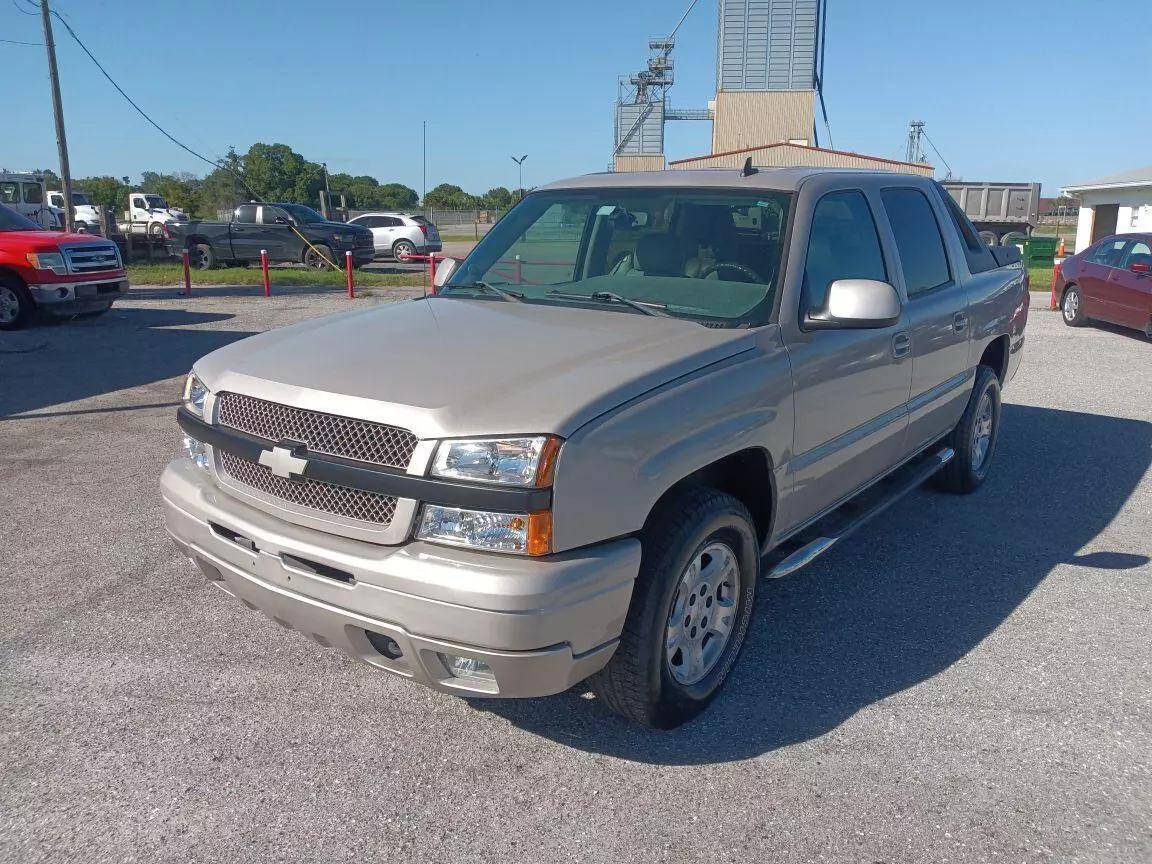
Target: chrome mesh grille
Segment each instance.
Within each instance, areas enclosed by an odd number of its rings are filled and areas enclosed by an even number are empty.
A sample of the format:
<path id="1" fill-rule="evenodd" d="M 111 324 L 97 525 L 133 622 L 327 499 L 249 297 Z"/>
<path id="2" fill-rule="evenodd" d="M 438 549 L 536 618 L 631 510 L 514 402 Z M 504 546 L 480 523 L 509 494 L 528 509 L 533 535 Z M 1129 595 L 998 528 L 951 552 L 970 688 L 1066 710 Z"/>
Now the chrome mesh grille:
<path id="1" fill-rule="evenodd" d="M 220 424 L 276 442 L 287 440 L 304 444 L 311 451 L 403 469 L 407 468 L 418 442 L 417 438 L 409 431 L 383 424 L 298 408 L 230 392 L 221 392 L 217 398 L 217 419 Z"/>
<path id="2" fill-rule="evenodd" d="M 219 451 L 219 469 L 240 483 L 265 494 L 280 498 L 300 506 L 382 526 L 390 524 L 396 509 L 397 498 L 309 479 L 293 480 L 279 477 L 263 465 L 246 460 L 225 451 Z"/>

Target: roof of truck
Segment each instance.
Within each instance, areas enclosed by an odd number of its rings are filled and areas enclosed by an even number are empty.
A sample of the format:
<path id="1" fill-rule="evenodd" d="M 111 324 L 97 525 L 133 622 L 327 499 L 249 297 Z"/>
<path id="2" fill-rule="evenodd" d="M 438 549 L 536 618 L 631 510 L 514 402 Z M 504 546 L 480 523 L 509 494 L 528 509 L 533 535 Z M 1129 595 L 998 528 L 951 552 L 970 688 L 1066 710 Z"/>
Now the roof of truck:
<path id="1" fill-rule="evenodd" d="M 907 179 L 917 176 L 901 173 L 854 168 L 806 167 L 758 167 L 752 175 L 744 176 L 742 169 L 718 168 L 632 172 L 607 172 L 584 175 L 547 184 L 537 190 L 619 187 L 647 187 L 688 188 L 699 187 L 767 189 L 782 191 L 795 191 L 805 179 L 818 175 L 891 175 Z"/>

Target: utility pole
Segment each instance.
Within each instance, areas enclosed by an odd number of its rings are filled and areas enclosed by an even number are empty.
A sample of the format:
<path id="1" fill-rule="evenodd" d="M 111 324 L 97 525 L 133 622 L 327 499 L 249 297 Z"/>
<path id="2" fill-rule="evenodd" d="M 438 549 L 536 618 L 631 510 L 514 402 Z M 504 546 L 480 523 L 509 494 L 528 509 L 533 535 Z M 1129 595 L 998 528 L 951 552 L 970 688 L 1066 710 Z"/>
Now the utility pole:
<path id="1" fill-rule="evenodd" d="M 426 137 L 426 128 L 427 122 L 425 118 L 422 122 L 422 189 L 421 206 L 426 214 L 427 212 L 426 196 L 427 194 L 427 174 L 426 170 L 427 162 Z"/>
<path id="2" fill-rule="evenodd" d="M 70 232 L 73 230 L 72 203 L 72 185 L 58 74 L 48 0 L 41 0 L 41 9 L 45 43 L 47 52 L 59 156 L 64 199 L 65 229 Z"/>

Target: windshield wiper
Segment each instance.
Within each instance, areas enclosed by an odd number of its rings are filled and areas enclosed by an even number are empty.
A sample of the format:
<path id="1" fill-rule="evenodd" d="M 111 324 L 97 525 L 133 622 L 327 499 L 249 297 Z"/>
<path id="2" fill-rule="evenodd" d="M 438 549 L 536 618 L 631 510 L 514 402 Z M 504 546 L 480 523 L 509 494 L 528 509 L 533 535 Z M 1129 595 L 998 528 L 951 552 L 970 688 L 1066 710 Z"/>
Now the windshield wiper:
<path id="1" fill-rule="evenodd" d="M 452 289 L 476 289 L 500 296 L 506 300 L 514 302 L 522 302 L 524 295 L 521 293 L 498 287 L 482 281 L 474 281 L 476 282 L 458 284 L 446 285 L 440 289 L 440 294 Z"/>
<path id="2" fill-rule="evenodd" d="M 571 293 L 552 290 L 548 292 L 548 296 L 552 296 L 562 299 L 569 299 L 584 300 L 596 302 L 614 302 L 630 307 L 646 315 L 661 317 L 669 317 L 666 304 L 634 300 L 612 292 L 604 291 L 597 291 L 589 294 Z"/>

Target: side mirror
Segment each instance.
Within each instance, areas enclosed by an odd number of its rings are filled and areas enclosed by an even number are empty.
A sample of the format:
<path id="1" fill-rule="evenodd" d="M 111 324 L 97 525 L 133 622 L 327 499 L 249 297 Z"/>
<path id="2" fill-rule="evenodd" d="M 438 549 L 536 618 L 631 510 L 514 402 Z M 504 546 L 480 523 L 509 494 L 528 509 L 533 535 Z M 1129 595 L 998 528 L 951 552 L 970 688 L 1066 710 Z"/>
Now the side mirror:
<path id="1" fill-rule="evenodd" d="M 277 216 L 274 220 L 274 224 L 290 225 L 289 221 L 283 216 Z"/>
<path id="2" fill-rule="evenodd" d="M 822 308 L 810 310 L 804 317 L 804 328 L 809 330 L 830 329 L 879 329 L 896 324 L 900 318 L 902 307 L 899 295 L 891 284 L 875 280 L 861 279 L 839 279 L 829 285 L 826 299 Z"/>
<path id="3" fill-rule="evenodd" d="M 462 259 L 447 257 L 437 264 L 434 285 L 437 289 L 443 287 L 448 280 L 462 263 Z"/>
<path id="4" fill-rule="evenodd" d="M 1129 269 L 1133 272 L 1142 274 L 1146 274 L 1152 271 L 1152 266 L 1151 264 L 1142 261 L 1138 262 L 1135 262 L 1131 264 Z"/>

